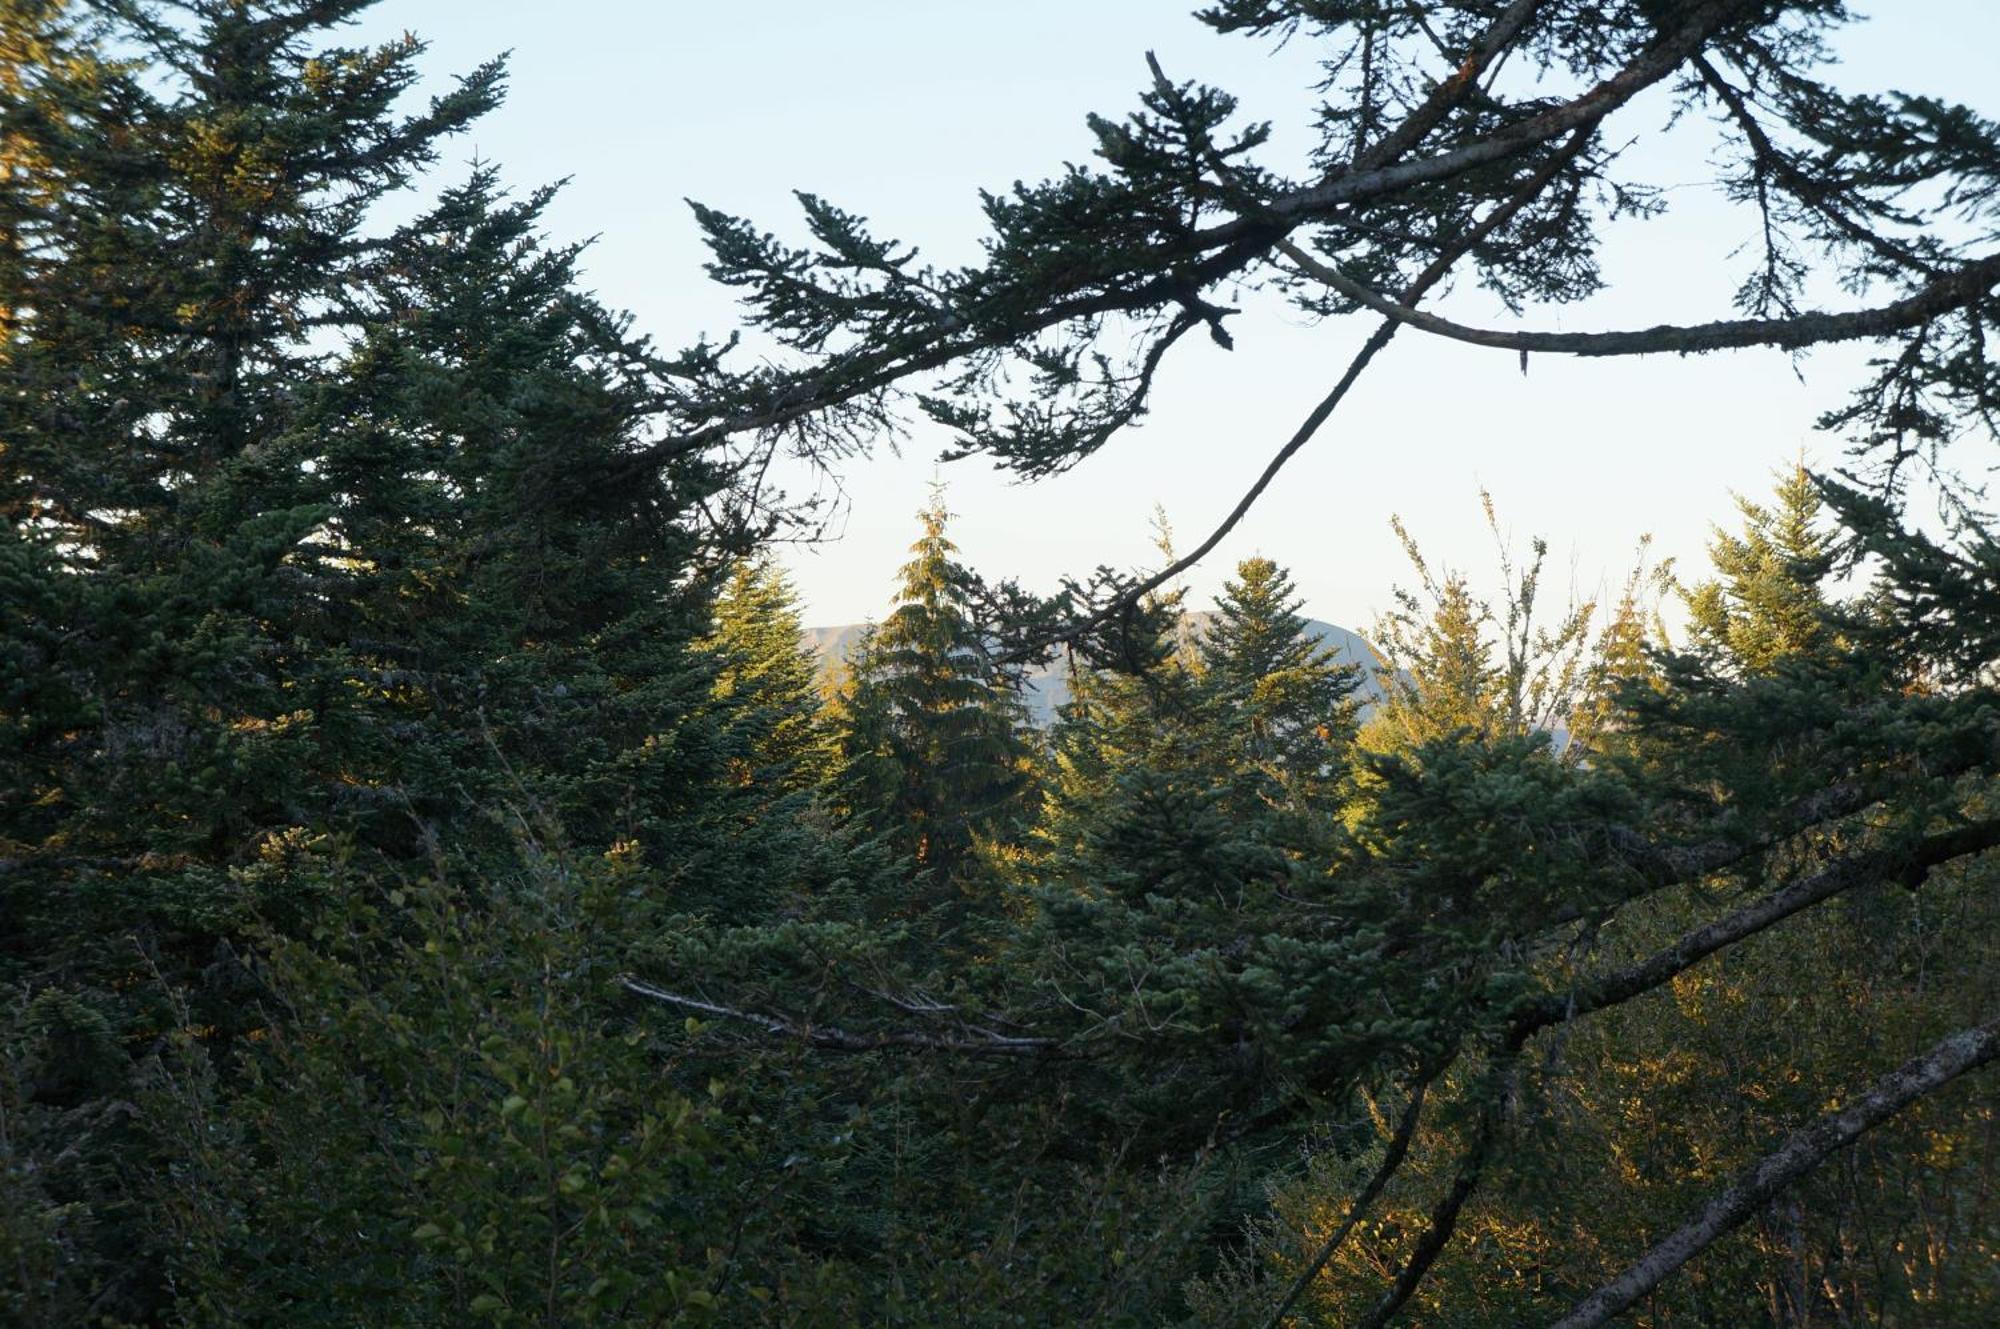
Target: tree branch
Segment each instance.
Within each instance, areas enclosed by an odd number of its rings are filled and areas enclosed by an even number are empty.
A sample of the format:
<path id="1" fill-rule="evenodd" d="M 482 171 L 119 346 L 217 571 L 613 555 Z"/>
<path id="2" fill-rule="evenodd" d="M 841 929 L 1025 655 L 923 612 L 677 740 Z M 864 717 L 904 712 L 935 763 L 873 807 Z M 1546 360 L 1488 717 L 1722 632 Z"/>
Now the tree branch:
<path id="1" fill-rule="evenodd" d="M 1725 917 L 1692 929 L 1671 945 L 1627 967 L 1579 982 L 1572 992 L 1546 995 L 1517 1016 L 1509 1032 L 1509 1046 L 1519 1047 L 1538 1030 L 1620 1004 L 1664 984 L 1712 954 L 1849 889 L 1872 882 L 1898 879 L 1912 884 L 1943 863 L 2000 845 L 2000 820 L 1986 820 L 1929 837 L 1913 847 L 1885 847 L 1845 857 Z"/>
<path id="2" fill-rule="evenodd" d="M 1637 872 L 1648 886 L 1656 888 L 1681 884 L 1731 866 L 1790 837 L 1827 822 L 1859 812 L 1879 801 L 1879 793 L 1867 784 L 1845 781 L 1815 791 L 1791 803 L 1775 821 L 1772 828 L 1749 838 L 1719 838 L 1693 843 L 1661 846 L 1630 827 L 1614 826 L 1607 831 L 1612 847 L 1623 862 Z M 1963 765 L 1951 763 L 1923 774 L 1948 776 L 1962 773 Z"/>
<path id="3" fill-rule="evenodd" d="M 1693 1257 L 1752 1216 L 1767 1201 L 1865 1133 L 1911 1103 L 1968 1072 L 2000 1058 L 2000 1019 L 1954 1034 L 1886 1076 L 1846 1108 L 1825 1115 L 1793 1135 L 1705 1205 L 1699 1214 L 1585 1299 L 1551 1329 L 1596 1329 L 1640 1300 Z"/>
<path id="4" fill-rule="evenodd" d="M 1328 1237 L 1294 1280 L 1266 1323 L 1266 1329 L 1278 1329 L 1294 1304 L 1325 1267 L 1402 1165 L 1420 1119 L 1428 1087 L 1441 1071 L 1431 1071 L 1419 1077 L 1412 1089 L 1410 1099 L 1396 1127 L 1382 1161 L 1362 1190 L 1351 1203 L 1342 1222 Z"/>
<path id="5" fill-rule="evenodd" d="M 1347 366 L 1339 380 L 1294 431 L 1227 515 L 1189 552 L 1125 591 L 1112 602 L 1048 638 L 1037 640 L 1001 656 L 1002 663 L 1027 659 L 1057 642 L 1084 634 L 1139 604 L 1148 595 L 1198 564 L 1233 531 L 1294 455 L 1315 436 L 1377 354 L 1392 340 L 1400 324 L 1390 318 L 1378 326 Z M 1414 302 L 1436 286 L 1458 261 L 1526 207 L 1586 146 L 1597 125 L 1595 121 L 1579 127 L 1562 147 L 1497 208 L 1441 251 L 1402 294 L 1403 302 Z"/>
<path id="6" fill-rule="evenodd" d="M 1588 131 L 1698 51 L 1726 21 L 1753 7 L 1755 0 L 1710 0 L 1689 12 L 1684 22 L 1631 63 L 1577 98 L 1440 155 L 1404 163 L 1388 159 L 1417 145 L 1454 103 L 1474 88 L 1478 71 L 1511 41 L 1539 4 L 1518 0 L 1493 23 L 1468 61 L 1472 78 L 1451 77 L 1368 153 L 1369 168 L 1349 170 L 1272 200 L 1256 215 L 1234 219 L 1186 236 L 1185 256 L 1207 255 L 1187 267 L 1162 258 L 1169 271 L 1118 289 L 1051 299 L 1027 315 L 1005 318 L 995 327 L 977 311 L 937 311 L 945 326 L 980 329 L 960 338 L 942 335 L 853 360 L 846 375 L 803 380 L 770 407 L 673 435 L 628 454 L 617 469 L 618 477 L 699 451 L 741 433 L 772 430 L 970 356 L 1020 342 L 1045 329 L 1072 321 L 1175 302 L 1191 285 L 1197 290 L 1238 272 L 1292 230 L 1343 206 L 1387 196 L 1417 185 L 1441 181 L 1522 153 L 1571 132 Z M 992 292 L 989 304 L 1017 298 L 1018 291 Z"/>
<path id="7" fill-rule="evenodd" d="M 1598 357 L 1666 353 L 1686 354 L 1754 346 L 1793 348 L 1885 336 L 1919 326 L 1951 310 L 1971 304 L 2000 285 L 2000 253 L 1976 260 L 1933 280 L 1909 297 L 1877 308 L 1840 313 L 1813 311 L 1786 318 L 1729 320 L 1693 325 L 1665 325 L 1626 331 L 1565 333 L 1534 331 L 1511 332 L 1465 325 L 1390 299 L 1307 252 L 1288 239 L 1277 241 L 1277 248 L 1306 272 L 1362 306 L 1420 330 L 1474 345 L 1519 351 Z"/>
<path id="8" fill-rule="evenodd" d="M 1338 206 L 1392 194 L 1415 185 L 1438 182 L 1515 155 L 1581 127 L 1592 126 L 1673 71 L 1683 61 L 1696 54 L 1727 21 L 1753 6 L 1755 0 L 1711 0 L 1692 9 L 1684 22 L 1631 63 L 1580 96 L 1446 153 L 1409 162 L 1344 172 L 1317 185 L 1289 193 L 1268 205 L 1268 215 L 1295 224 Z M 1247 219 L 1222 224 L 1200 234 L 1211 245 L 1252 229 L 1257 221 Z"/>
<path id="9" fill-rule="evenodd" d="M 1478 1187 L 1500 1127 L 1503 1105 L 1514 1072 L 1511 1054 L 1491 1069 L 1481 1089 L 1485 1096 L 1471 1143 L 1467 1146 L 1449 1190 L 1434 1207 L 1430 1221 L 1391 1287 L 1353 1329 L 1381 1329 L 1396 1315 L 1421 1284 L 1454 1235 L 1463 1207 Z"/>
<path id="10" fill-rule="evenodd" d="M 1868 248 L 1887 261 L 1909 267 L 1935 278 L 1940 271 L 1916 252 L 1862 226 L 1824 197 L 1824 189 L 1805 175 L 1772 141 L 1741 92 L 1727 81 L 1706 55 L 1698 55 L 1690 62 L 1744 134 L 1754 161 L 1778 180 L 1787 193 L 1849 239 Z"/>
<path id="11" fill-rule="evenodd" d="M 1441 81 L 1419 105 L 1403 118 L 1396 128 L 1367 149 L 1356 153 L 1352 167 L 1327 182 L 1390 164 L 1416 148 L 1423 138 L 1441 123 L 1447 113 L 1477 87 L 1482 74 L 1502 55 L 1547 0 L 1516 0 L 1479 35 L 1450 77 Z"/>
<path id="12" fill-rule="evenodd" d="M 1574 992 L 1545 997 L 1515 1019 L 1504 1041 L 1503 1065 L 1509 1065 L 1531 1036 L 1543 1029 L 1627 1001 L 1668 981 L 1707 956 L 1804 909 L 1858 885 L 1887 878 L 1915 882 L 1935 866 L 2000 844 L 2000 820 L 1976 823 L 1928 838 L 1914 849 L 1881 849 L 1844 859 L 1717 922 L 1689 931 L 1677 943 L 1627 968 L 1579 985 Z M 1467 1150 L 1452 1187 L 1434 1211 L 1430 1225 L 1394 1285 L 1356 1329 L 1380 1329 L 1418 1287 L 1453 1235 L 1460 1210 L 1478 1186 L 1486 1153 L 1497 1130 L 1498 1091 L 1493 1091 L 1474 1142 Z"/>

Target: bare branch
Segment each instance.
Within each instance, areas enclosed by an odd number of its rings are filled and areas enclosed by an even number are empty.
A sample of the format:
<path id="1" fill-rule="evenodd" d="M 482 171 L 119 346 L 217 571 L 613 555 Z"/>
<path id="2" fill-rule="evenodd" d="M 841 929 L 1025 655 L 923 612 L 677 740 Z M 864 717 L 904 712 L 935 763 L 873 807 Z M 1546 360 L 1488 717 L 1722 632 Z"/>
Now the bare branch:
<path id="1" fill-rule="evenodd" d="M 1951 1035 L 1885 1077 L 1847 1107 L 1825 1115 L 1793 1135 L 1706 1204 L 1697 1216 L 1635 1261 L 1626 1271 L 1585 1298 L 1551 1329 L 1597 1329 L 1641 1299 L 1694 1256 L 1745 1221 L 1775 1195 L 1906 1106 L 1964 1074 L 2000 1058 L 2000 1020 Z"/>
<path id="2" fill-rule="evenodd" d="M 1036 1057 L 1058 1059 L 1082 1059 L 1095 1054 L 1093 1050 L 1070 1045 L 1051 1038 L 1007 1035 L 965 1024 L 957 1034 L 935 1034 L 910 1031 L 859 1033 L 794 1017 L 772 1015 L 724 1005 L 664 990 L 628 975 L 620 975 L 616 982 L 632 994 L 684 1010 L 754 1026 L 773 1036 L 796 1039 L 821 1050 L 845 1053 L 900 1051 L 983 1057 Z"/>
<path id="3" fill-rule="evenodd" d="M 1393 1284 L 1357 1324 L 1354 1329 L 1381 1329 L 1398 1313 L 1421 1284 L 1454 1235 L 1463 1207 L 1479 1186 L 1501 1124 L 1502 1106 L 1514 1070 L 1511 1057 L 1495 1065 L 1483 1081 L 1484 1099 L 1472 1139 L 1462 1156 L 1451 1186 L 1432 1211 L 1431 1218 Z"/>
<path id="4" fill-rule="evenodd" d="M 1422 1075 L 1413 1086 L 1410 1099 L 1395 1129 L 1383 1159 L 1361 1191 L 1351 1203 L 1344 1218 L 1294 1280 L 1266 1323 L 1266 1329 L 1278 1329 L 1294 1304 L 1325 1267 L 1401 1167 L 1420 1119 L 1427 1090 L 1439 1071 Z"/>
<path id="5" fill-rule="evenodd" d="M 1696 325 L 1660 325 L 1645 329 L 1603 332 L 1506 331 L 1465 325 L 1387 298 L 1285 239 L 1276 245 L 1294 263 L 1341 294 L 1374 311 L 1418 329 L 1461 342 L 1500 349 L 1594 357 L 1668 353 L 1684 354 L 1757 346 L 1794 348 L 1890 335 L 1926 324 L 1940 315 L 1975 302 L 2000 285 L 2000 254 L 1986 256 L 1932 281 L 1909 297 L 1877 308 L 1840 313 L 1812 311 L 1785 318 L 1728 320 Z"/>

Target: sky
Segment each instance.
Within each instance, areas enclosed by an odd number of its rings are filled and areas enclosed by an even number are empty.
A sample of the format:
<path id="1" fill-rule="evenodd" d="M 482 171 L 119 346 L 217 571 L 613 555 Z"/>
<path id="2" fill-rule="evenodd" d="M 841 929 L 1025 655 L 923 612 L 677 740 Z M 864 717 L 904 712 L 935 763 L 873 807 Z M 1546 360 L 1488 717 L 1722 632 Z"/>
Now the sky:
<path id="1" fill-rule="evenodd" d="M 452 146 L 443 179 L 484 158 L 516 189 L 567 179 L 546 220 L 557 240 L 595 238 L 583 264 L 586 283 L 667 349 L 736 325 L 731 294 L 706 280 L 690 197 L 799 238 L 794 189 L 818 193 L 945 264 L 977 257 L 979 189 L 1042 178 L 1091 152 L 1086 113 L 1124 114 L 1148 80 L 1143 53 L 1154 49 L 1173 78 L 1199 78 L 1238 94 L 1246 117 L 1273 121 L 1280 160 L 1306 150 L 1312 51 L 1212 33 L 1181 4 L 1147 0 L 739 0 L 725 5 L 678 0 L 384 0 L 361 27 L 367 39 L 409 30 L 431 43 L 422 63 L 433 88 L 495 54 L 511 52 L 508 103 Z M 1711 524 L 1732 518 L 1731 493 L 1761 496 L 1779 466 L 1839 463 L 1843 445 L 1812 426 L 1853 379 L 1864 357 L 1847 347 L 1797 360 L 1775 351 L 1601 361 L 1535 356 L 1524 376 L 1515 355 L 1404 333 L 1237 531 L 1188 581 L 1193 604 L 1204 604 L 1238 560 L 1260 553 L 1288 566 L 1313 616 L 1363 631 L 1411 574 L 1388 523 L 1398 514 L 1432 561 L 1494 586 L 1498 560 L 1478 502 L 1490 490 L 1509 540 L 1548 539 L 1555 582 L 1586 598 L 1617 587 L 1643 534 L 1686 571 L 1699 571 Z M 983 574 L 1052 590 L 1062 574 L 1153 562 L 1150 513 L 1160 505 L 1184 548 L 1208 532 L 1325 390 L 1373 320 L 1315 323 L 1267 299 L 1232 321 L 1233 354 L 1191 337 L 1174 356 L 1147 420 L 1063 477 L 1023 485 L 976 458 L 939 466 L 944 436 L 927 430 L 841 467 L 845 510 L 832 539 L 783 551 L 812 624 L 852 623 L 884 614 L 931 482 L 944 481 L 962 556 Z M 1526 326 L 1584 330 L 1723 316 L 1753 223 L 1707 188 L 1700 145 L 1672 141 L 1640 151 L 1672 210 L 1665 220 L 1616 230 L 1603 255 L 1611 290 L 1581 305 L 1530 314 Z M 1990 0 L 1873 0 L 1841 46 L 1844 84 L 1939 93 L 2000 117 L 2000 4 Z M 1454 317 L 1505 325 L 1498 302 L 1469 292 L 1443 306 Z M 1651 130 L 1665 119 L 1656 100 L 1630 123 Z M 810 492 L 816 477 L 799 468 L 785 476 L 794 492 Z"/>

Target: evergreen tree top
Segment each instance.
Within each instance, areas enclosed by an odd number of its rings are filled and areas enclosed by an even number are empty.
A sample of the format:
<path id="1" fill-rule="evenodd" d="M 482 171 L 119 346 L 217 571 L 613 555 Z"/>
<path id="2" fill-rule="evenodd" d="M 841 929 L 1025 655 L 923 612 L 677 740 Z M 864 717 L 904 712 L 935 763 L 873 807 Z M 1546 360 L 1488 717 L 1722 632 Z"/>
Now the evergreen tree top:
<path id="1" fill-rule="evenodd" d="M 739 561 L 733 567 L 716 600 L 711 642 L 730 657 L 718 685 L 726 691 L 737 686 L 756 686 L 771 683 L 809 696 L 817 673 L 817 665 L 803 641 L 804 631 L 798 596 L 788 576 L 774 558 L 766 555 Z"/>
<path id="2" fill-rule="evenodd" d="M 1264 677 L 1284 669 L 1302 667 L 1319 654 L 1331 655 L 1315 644 L 1308 633 L 1306 617 L 1300 612 L 1303 602 L 1287 571 L 1268 558 L 1257 555 L 1238 564 L 1234 578 L 1226 581 L 1201 649 L 1208 668 L 1237 673 L 1246 678 Z"/>
<path id="3" fill-rule="evenodd" d="M 1726 658 L 1734 667 L 1751 674 L 1768 673 L 1784 661 L 1806 655 L 1821 642 L 1828 603 L 1821 587 L 1831 569 L 1834 555 L 1834 535 L 1822 519 L 1823 501 L 1817 485 L 1802 462 L 1781 473 L 1767 505 L 1739 496 L 1736 501 L 1742 521 L 1739 534 L 1715 528 L 1709 551 L 1716 575 L 1686 592 L 1692 627 L 1700 644 Z"/>
<path id="4" fill-rule="evenodd" d="M 885 620 L 869 632 L 850 659 L 850 679 L 842 699 L 848 803 L 871 818 L 886 818 L 917 860 L 952 880 L 967 868 L 977 838 L 1023 817 L 1028 788 L 1026 718 L 1014 677 L 997 666 L 973 604 L 978 579 L 958 558 L 946 531 L 950 516 L 939 486 L 919 515 L 921 533 L 898 577 L 898 602 Z"/>

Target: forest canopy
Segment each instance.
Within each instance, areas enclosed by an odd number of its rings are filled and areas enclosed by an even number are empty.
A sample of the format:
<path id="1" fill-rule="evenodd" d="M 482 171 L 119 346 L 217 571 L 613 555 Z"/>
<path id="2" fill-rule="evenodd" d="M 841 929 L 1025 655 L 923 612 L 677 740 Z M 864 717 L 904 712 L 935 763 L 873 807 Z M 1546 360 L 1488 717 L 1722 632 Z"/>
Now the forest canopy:
<path id="1" fill-rule="evenodd" d="M 938 268 L 834 202 L 803 193 L 800 239 L 697 203 L 712 278 L 740 295 L 745 336 L 663 350 L 579 281 L 580 248 L 545 233 L 551 191 L 447 163 L 505 89 L 497 61 L 424 96 L 422 42 L 351 43 L 369 0 L 0 0 L 0 1320 L 19 1325 L 522 1324 L 1988 1325 L 2000 1304 L 1992 1069 L 2000 1053 L 2000 544 L 1980 499 L 2000 400 L 2000 125 L 1933 94 L 1847 91 L 1829 79 L 1839 0 L 1219 0 L 1198 16 L 1221 35 L 1310 46 L 1310 170 L 1282 170 L 1229 94 L 1151 64 L 1135 111 L 1090 118 L 1097 156 L 985 197 L 981 259 Z M 1773 456 L 1773 485 L 1719 514 L 1705 567 L 1641 565 L 1612 593 L 1560 602 L 1542 539 L 1470 570 L 1436 564 L 1398 521 L 1409 562 L 1357 661 L 1315 632 L 1291 568 L 1251 556 L 1200 606 L 1178 579 L 1234 531 L 1395 338 L 1589 359 L 1859 343 L 1869 365 L 1821 425 L 1849 451 L 1836 469 Z M 1258 290 L 1362 341 L 1221 525 L 1148 569 L 1080 571 L 1050 596 L 966 566 L 939 489 L 876 623 L 831 671 L 813 656 L 775 547 L 807 519 L 765 483 L 776 457 L 850 470 L 917 420 L 1029 481 L 1118 450 L 1191 333 L 1234 346 L 1232 301 Z M 1670 250 L 1676 218 L 1629 155 L 1661 127 L 1655 97 L 1714 137 L 1711 183 L 1758 219 L 1733 304 L 1695 322 L 1559 331 L 1561 311 L 1603 289 L 1606 227 L 1640 222 Z M 1033 723 L 1023 673 L 1054 661 L 1068 692 L 1052 724 Z M 1496 294 L 1508 316 L 1487 326 L 1436 312 L 1454 283 Z"/>

